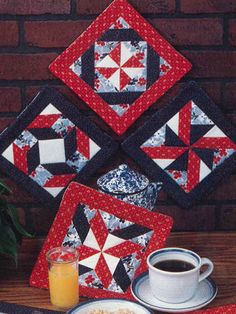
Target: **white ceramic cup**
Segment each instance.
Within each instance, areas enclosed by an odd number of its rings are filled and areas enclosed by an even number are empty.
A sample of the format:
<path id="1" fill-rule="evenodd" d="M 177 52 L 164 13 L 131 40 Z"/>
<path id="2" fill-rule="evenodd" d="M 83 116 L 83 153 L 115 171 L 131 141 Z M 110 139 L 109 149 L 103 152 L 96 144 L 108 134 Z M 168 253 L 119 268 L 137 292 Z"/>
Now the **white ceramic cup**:
<path id="1" fill-rule="evenodd" d="M 149 270 L 149 279 L 151 290 L 154 296 L 158 299 L 165 302 L 170 303 L 181 303 L 186 301 L 192 298 L 196 292 L 197 289 L 200 282 L 209 276 L 212 272 L 214 267 L 212 262 L 207 258 L 202 258 L 194 252 L 186 249 L 180 248 L 165 248 L 153 252 L 148 256 L 147 261 L 148 266 Z M 190 263 L 195 267 L 191 270 L 179 272 L 173 272 L 165 271 L 155 268 L 154 265 L 158 262 L 165 261 L 167 260 L 178 260 Z M 200 274 L 200 270 L 203 265 L 207 265 L 208 266 L 206 270 Z"/>

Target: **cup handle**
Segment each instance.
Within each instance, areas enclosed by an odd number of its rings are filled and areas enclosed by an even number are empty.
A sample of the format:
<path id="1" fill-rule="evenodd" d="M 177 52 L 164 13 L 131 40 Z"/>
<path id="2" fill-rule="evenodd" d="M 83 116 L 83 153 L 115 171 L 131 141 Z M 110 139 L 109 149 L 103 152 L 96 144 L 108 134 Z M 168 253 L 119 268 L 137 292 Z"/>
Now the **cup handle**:
<path id="1" fill-rule="evenodd" d="M 204 265 L 208 265 L 208 268 L 201 274 L 200 274 L 199 278 L 199 282 L 200 282 L 209 276 L 212 272 L 214 268 L 214 266 L 211 260 L 207 258 L 201 258 L 201 268 Z"/>

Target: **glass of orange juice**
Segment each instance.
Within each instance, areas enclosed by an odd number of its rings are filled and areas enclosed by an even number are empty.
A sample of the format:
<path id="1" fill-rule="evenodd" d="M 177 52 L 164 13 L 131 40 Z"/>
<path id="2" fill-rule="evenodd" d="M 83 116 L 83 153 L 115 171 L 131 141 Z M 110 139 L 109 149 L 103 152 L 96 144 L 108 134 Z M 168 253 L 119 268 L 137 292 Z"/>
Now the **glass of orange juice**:
<path id="1" fill-rule="evenodd" d="M 79 300 L 79 294 L 78 271 L 78 253 L 75 248 L 65 247 L 58 247 L 54 248 L 47 252 L 46 257 L 48 262 L 49 276 L 49 287 L 51 303 L 56 306 L 61 308 L 66 309 L 70 308 L 78 304 Z"/>

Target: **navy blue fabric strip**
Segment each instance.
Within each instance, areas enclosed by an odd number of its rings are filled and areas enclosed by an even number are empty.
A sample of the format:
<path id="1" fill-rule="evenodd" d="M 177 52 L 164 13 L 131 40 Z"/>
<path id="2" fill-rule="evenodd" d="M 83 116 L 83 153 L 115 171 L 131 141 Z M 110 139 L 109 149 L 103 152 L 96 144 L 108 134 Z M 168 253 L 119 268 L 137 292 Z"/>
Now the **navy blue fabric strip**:
<path id="1" fill-rule="evenodd" d="M 94 45 L 93 45 L 83 54 L 81 59 L 82 63 L 82 68 L 81 79 L 83 79 L 93 90 L 94 88 L 94 71 L 95 73 L 94 66 Z"/>
<path id="2" fill-rule="evenodd" d="M 85 205 L 79 204 L 78 208 L 73 218 L 73 223 L 76 230 L 82 243 L 84 242 L 89 231 L 90 227 L 89 223 L 84 212 L 84 209 Z"/>
<path id="3" fill-rule="evenodd" d="M 28 173 L 29 174 L 31 174 L 36 168 L 40 163 L 39 152 L 39 147 L 38 142 L 28 151 L 27 156 Z"/>
<path id="4" fill-rule="evenodd" d="M 160 72 L 160 58 L 158 54 L 148 45 L 147 54 L 147 88 L 148 88 L 159 78 Z"/>
<path id="5" fill-rule="evenodd" d="M 169 166 L 164 169 L 168 170 L 174 170 L 183 171 L 187 171 L 188 167 L 188 155 L 189 151 L 187 151 L 182 154 L 182 155 L 175 159 L 176 160 L 172 162 Z"/>
<path id="6" fill-rule="evenodd" d="M 121 92 L 119 93 L 99 93 L 98 95 L 102 98 L 109 104 L 111 105 L 116 104 L 132 104 L 135 100 L 141 96 L 143 92 Z"/>
<path id="7" fill-rule="evenodd" d="M 117 283 L 121 288 L 124 292 L 128 289 L 131 283 L 129 276 L 128 276 L 124 266 L 122 262 L 120 260 L 119 263 L 118 263 L 115 271 L 113 275 L 113 277 Z"/>
<path id="8" fill-rule="evenodd" d="M 74 127 L 65 138 L 64 141 L 65 152 L 66 160 L 67 160 L 74 154 L 77 149 L 76 134 L 76 130 Z"/>
<path id="9" fill-rule="evenodd" d="M 193 125 L 192 123 L 190 131 L 190 144 L 192 144 L 194 143 L 205 135 L 212 127 L 212 125 Z"/>
<path id="10" fill-rule="evenodd" d="M 204 163 L 212 170 L 213 164 L 214 153 L 218 150 L 203 148 L 204 149 L 199 148 L 193 148 L 193 150 Z"/>
<path id="11" fill-rule="evenodd" d="M 125 228 L 120 229 L 113 232 L 111 234 L 116 236 L 120 238 L 127 239 L 131 239 L 144 234 L 150 231 L 151 231 L 151 229 L 135 224 L 130 226 L 129 226 Z"/>
<path id="12" fill-rule="evenodd" d="M 32 128 L 27 130 L 31 131 L 29 132 L 32 134 L 39 140 L 55 139 L 60 138 L 61 138 L 61 136 L 55 132 L 52 128 Z"/>
<path id="13" fill-rule="evenodd" d="M 132 29 L 111 29 L 107 31 L 99 38 L 98 42 L 99 41 L 138 41 L 145 41 Z"/>
<path id="14" fill-rule="evenodd" d="M 93 270 L 93 269 L 90 268 L 86 266 L 80 264 L 78 268 L 79 268 L 79 275 L 82 275 L 89 272 Z M 66 245 L 66 242 L 63 244 Z"/>
<path id="15" fill-rule="evenodd" d="M 65 163 L 54 163 L 50 164 L 43 164 L 41 165 L 51 173 L 54 175 L 56 175 L 71 174 L 76 173 L 74 169 L 70 167 Z"/>
<path id="16" fill-rule="evenodd" d="M 187 146 L 173 130 L 167 125 L 166 127 L 165 140 L 165 146 L 184 147 L 188 147 Z"/>

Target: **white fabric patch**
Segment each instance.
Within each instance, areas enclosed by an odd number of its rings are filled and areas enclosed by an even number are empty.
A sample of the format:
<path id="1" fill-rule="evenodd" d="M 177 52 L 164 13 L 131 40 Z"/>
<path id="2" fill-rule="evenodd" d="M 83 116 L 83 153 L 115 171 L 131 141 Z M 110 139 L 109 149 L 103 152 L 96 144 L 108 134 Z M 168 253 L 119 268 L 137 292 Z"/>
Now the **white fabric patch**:
<path id="1" fill-rule="evenodd" d="M 110 76 L 109 81 L 110 83 L 119 90 L 120 90 L 120 69 L 117 69 L 117 70 L 114 74 Z"/>
<path id="2" fill-rule="evenodd" d="M 199 182 L 200 182 L 213 171 L 201 160 L 200 163 L 200 169 Z"/>
<path id="3" fill-rule="evenodd" d="M 92 139 L 89 139 L 89 145 L 90 159 L 102 148 L 96 144 Z"/>
<path id="4" fill-rule="evenodd" d="M 134 78 L 136 76 L 142 71 L 143 71 L 143 68 L 134 68 L 136 67 L 130 68 L 122 67 L 122 69 L 130 78 Z"/>
<path id="5" fill-rule="evenodd" d="M 79 264 L 90 268 L 93 269 L 95 269 L 98 261 L 100 257 L 101 253 L 96 253 L 98 254 L 95 254 L 87 258 L 80 261 L 79 260 Z"/>
<path id="6" fill-rule="evenodd" d="M 120 260 L 119 258 L 115 257 L 105 253 L 103 253 L 104 258 L 111 273 L 113 275 L 114 272 Z"/>
<path id="7" fill-rule="evenodd" d="M 121 42 L 121 55 L 120 57 L 121 65 L 125 64 L 125 62 L 129 60 L 133 55 L 131 51 L 125 46 L 124 42 Z"/>
<path id="8" fill-rule="evenodd" d="M 66 162 L 65 153 L 64 140 L 62 139 L 52 139 L 48 140 L 38 140 L 39 146 L 40 164 L 62 163 Z"/>
<path id="9" fill-rule="evenodd" d="M 84 243 L 83 241 L 83 245 L 85 245 L 86 246 L 94 249 L 100 251 L 100 248 L 93 232 L 92 229 L 90 229 L 86 237 Z"/>
<path id="10" fill-rule="evenodd" d="M 13 144 L 10 144 L 6 150 L 2 153 L 2 156 L 7 159 L 7 160 L 13 164 L 14 164 L 14 160 L 13 149 Z"/>
<path id="11" fill-rule="evenodd" d="M 170 165 L 171 163 L 175 161 L 175 159 L 153 159 L 153 160 L 157 165 L 163 169 L 164 169 Z"/>
<path id="12" fill-rule="evenodd" d="M 54 197 L 55 197 L 65 188 L 63 187 L 49 188 L 45 187 L 43 188 Z"/>
<path id="13" fill-rule="evenodd" d="M 103 251 L 105 251 L 112 247 L 113 247 L 122 243 L 126 241 L 125 240 L 117 237 L 111 234 L 108 234 L 108 236 L 105 243 L 103 247 Z"/>
<path id="14" fill-rule="evenodd" d="M 175 114 L 167 123 L 167 124 L 176 135 L 178 135 L 179 131 L 178 133 L 179 125 L 179 113 Z"/>
<path id="15" fill-rule="evenodd" d="M 97 63 L 96 67 L 99 68 L 118 68 L 119 66 L 120 65 L 116 65 L 118 64 L 108 55 L 99 62 Z"/>
<path id="16" fill-rule="evenodd" d="M 50 103 L 40 114 L 40 115 L 44 115 L 57 114 L 61 114 L 61 112 L 54 106 Z"/>
<path id="17" fill-rule="evenodd" d="M 216 137 L 220 137 L 222 138 L 226 137 L 225 133 L 224 133 L 215 125 L 216 126 L 212 127 L 213 128 L 209 130 L 204 136 L 204 138 L 208 137 L 212 138 Z"/>

